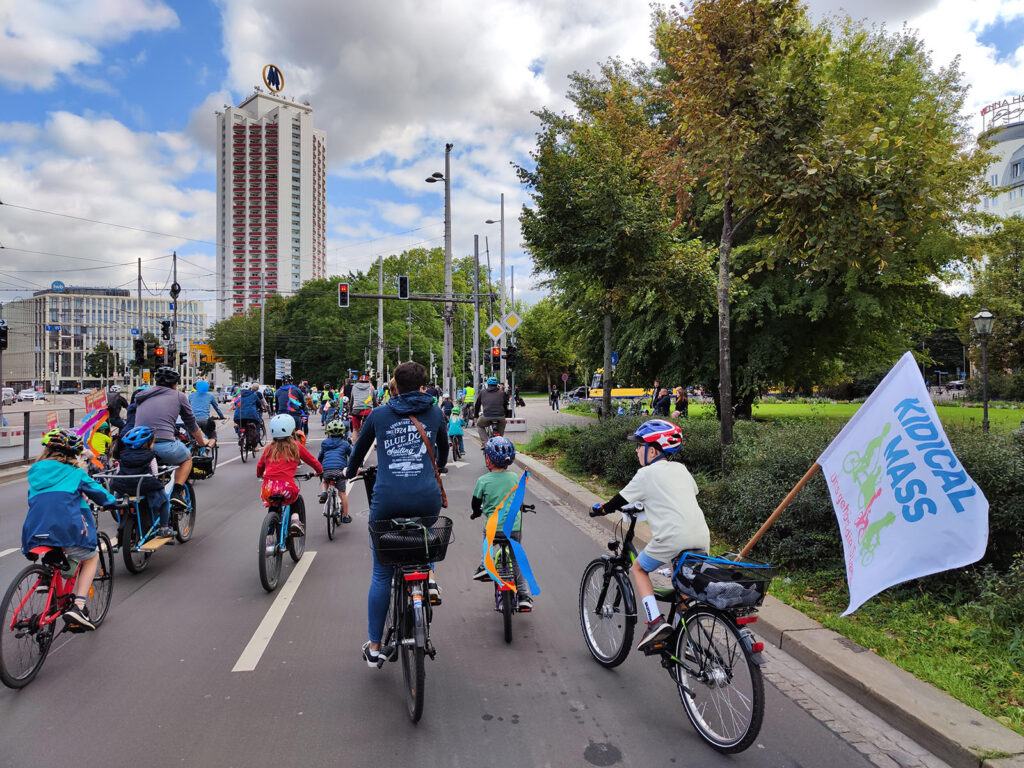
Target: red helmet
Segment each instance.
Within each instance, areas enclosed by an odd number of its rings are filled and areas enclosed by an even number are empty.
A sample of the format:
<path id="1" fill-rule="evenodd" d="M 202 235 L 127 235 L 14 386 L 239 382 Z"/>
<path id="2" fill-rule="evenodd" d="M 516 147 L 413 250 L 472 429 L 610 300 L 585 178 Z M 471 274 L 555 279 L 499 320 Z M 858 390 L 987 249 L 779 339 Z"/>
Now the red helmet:
<path id="1" fill-rule="evenodd" d="M 678 452 L 682 444 L 682 433 L 679 427 L 671 422 L 657 419 L 645 421 L 633 434 L 627 436 L 628 440 L 655 445 L 666 453 L 673 453 Z"/>
<path id="2" fill-rule="evenodd" d="M 363 374 L 361 375 L 360 375 L 358 380 L 361 382 L 369 382 L 369 377 L 367 374 Z"/>

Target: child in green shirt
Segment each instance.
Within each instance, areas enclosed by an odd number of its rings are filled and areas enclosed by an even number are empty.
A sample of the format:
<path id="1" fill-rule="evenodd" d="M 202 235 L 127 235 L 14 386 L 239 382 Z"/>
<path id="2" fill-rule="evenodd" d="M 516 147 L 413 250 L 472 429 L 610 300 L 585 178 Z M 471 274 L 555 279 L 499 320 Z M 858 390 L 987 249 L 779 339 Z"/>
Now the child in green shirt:
<path id="1" fill-rule="evenodd" d="M 483 449 L 488 472 L 478 480 L 473 493 L 471 519 L 483 516 L 488 517 L 492 514 L 503 499 L 510 498 L 520 479 L 507 469 L 515 459 L 515 446 L 506 438 L 497 436 L 488 440 Z M 528 585 L 522 575 L 517 563 L 514 563 L 514 574 L 516 583 L 519 613 L 532 612 L 532 596 Z M 516 516 L 511 537 L 521 542 L 522 515 L 519 509 L 514 511 Z M 479 570 L 473 575 L 473 580 L 488 581 L 490 577 L 482 561 Z M 508 511 L 507 506 L 500 513 L 497 529 L 501 532 Z"/>

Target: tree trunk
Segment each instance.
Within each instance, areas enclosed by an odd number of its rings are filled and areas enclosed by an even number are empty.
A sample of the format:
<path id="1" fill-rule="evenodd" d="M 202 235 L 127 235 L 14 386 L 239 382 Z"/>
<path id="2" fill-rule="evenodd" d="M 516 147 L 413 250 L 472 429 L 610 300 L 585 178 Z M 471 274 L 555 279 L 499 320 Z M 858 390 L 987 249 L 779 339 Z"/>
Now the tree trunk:
<path id="1" fill-rule="evenodd" d="M 604 317 L 603 342 L 604 348 L 604 373 L 602 378 L 603 390 L 602 402 L 603 406 L 603 417 L 609 417 L 612 413 L 611 407 L 612 369 L 611 355 L 612 351 L 612 316 L 610 306 L 606 305 Z"/>
<path id="2" fill-rule="evenodd" d="M 731 248 L 734 231 L 732 222 L 733 208 L 731 198 L 727 192 L 723 201 L 723 223 L 719 254 L 719 269 L 717 293 L 719 318 L 719 388 L 720 410 L 720 437 L 723 448 L 733 443 L 733 423 L 730 336 L 730 264 Z M 723 450 L 723 473 L 727 473 L 725 454 Z"/>

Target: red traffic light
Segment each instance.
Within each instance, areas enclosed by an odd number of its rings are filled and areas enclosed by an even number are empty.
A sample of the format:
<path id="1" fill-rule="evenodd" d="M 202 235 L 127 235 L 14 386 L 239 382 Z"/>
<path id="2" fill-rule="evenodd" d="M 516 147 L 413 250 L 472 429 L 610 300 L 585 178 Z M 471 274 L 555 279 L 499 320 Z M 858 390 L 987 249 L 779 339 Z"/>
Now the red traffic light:
<path id="1" fill-rule="evenodd" d="M 492 347 L 491 351 L 492 357 L 496 358 L 500 358 L 501 354 L 501 348 L 499 347 Z"/>
<path id="2" fill-rule="evenodd" d="M 165 349 L 162 347 L 156 347 L 155 351 L 155 355 L 158 357 L 163 357 L 165 353 Z"/>
<path id="3" fill-rule="evenodd" d="M 345 308 L 349 307 L 349 285 L 346 283 L 340 283 L 338 286 L 338 307 Z"/>

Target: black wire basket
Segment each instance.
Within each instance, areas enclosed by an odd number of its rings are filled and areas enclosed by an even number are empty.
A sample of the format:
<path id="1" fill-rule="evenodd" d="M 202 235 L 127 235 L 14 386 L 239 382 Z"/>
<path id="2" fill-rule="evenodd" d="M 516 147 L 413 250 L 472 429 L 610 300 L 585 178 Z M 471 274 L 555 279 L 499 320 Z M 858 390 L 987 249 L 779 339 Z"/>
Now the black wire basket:
<path id="1" fill-rule="evenodd" d="M 380 564 L 390 566 L 415 565 L 437 562 L 445 558 L 448 546 L 452 539 L 452 519 L 441 515 L 429 525 L 421 522 L 432 518 L 400 518 L 371 521 L 369 527 L 371 546 Z"/>

